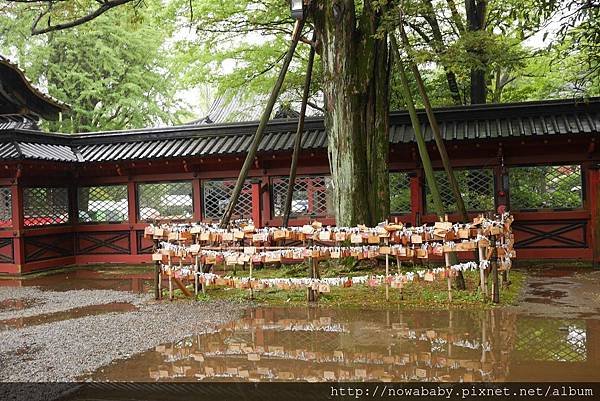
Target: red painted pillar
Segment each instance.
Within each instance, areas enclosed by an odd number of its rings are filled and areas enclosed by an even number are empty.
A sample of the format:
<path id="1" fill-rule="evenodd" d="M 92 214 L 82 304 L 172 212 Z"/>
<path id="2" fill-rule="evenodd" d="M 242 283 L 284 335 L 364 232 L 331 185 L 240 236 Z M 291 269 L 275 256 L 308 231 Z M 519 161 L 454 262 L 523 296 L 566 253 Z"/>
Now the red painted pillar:
<path id="1" fill-rule="evenodd" d="M 411 202 L 411 222 L 414 226 L 417 222 L 417 215 L 423 216 L 423 199 L 422 180 L 420 174 L 417 172 L 410 174 L 410 180 Z"/>
<path id="2" fill-rule="evenodd" d="M 139 246 L 138 241 L 136 230 L 134 229 L 134 225 L 137 221 L 138 210 L 137 201 L 137 192 L 136 183 L 130 179 L 127 183 L 128 195 L 128 216 L 130 235 L 130 255 L 137 255 Z"/>
<path id="3" fill-rule="evenodd" d="M 11 186 L 12 212 L 13 240 L 13 248 L 15 269 L 14 273 L 22 273 L 22 268 L 25 263 L 24 231 L 23 193 L 22 187 L 17 179 Z"/>
<path id="4" fill-rule="evenodd" d="M 587 175 L 589 184 L 588 189 L 588 195 L 590 213 L 591 217 L 590 226 L 592 253 L 593 264 L 595 268 L 600 268 L 600 187 L 600 170 L 598 166 L 594 169 L 589 169 Z"/>
<path id="5" fill-rule="evenodd" d="M 261 180 L 251 180 L 252 194 L 252 220 L 256 226 L 261 226 L 261 184 L 262 184 Z"/>
<path id="6" fill-rule="evenodd" d="M 202 220 L 202 200 L 201 183 L 200 179 L 194 178 L 192 182 L 193 186 L 193 212 L 194 219 L 197 223 Z"/>

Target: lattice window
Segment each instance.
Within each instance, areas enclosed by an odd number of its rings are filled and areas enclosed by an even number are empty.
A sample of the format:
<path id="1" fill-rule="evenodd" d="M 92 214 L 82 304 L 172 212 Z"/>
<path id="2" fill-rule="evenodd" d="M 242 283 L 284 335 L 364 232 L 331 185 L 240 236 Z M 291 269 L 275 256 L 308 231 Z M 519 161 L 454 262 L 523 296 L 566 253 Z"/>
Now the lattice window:
<path id="1" fill-rule="evenodd" d="M 105 222 L 122 222 L 128 220 L 128 197 L 126 185 L 108 185 L 104 186 L 78 187 L 78 218 L 80 223 Z"/>
<path id="2" fill-rule="evenodd" d="M 393 214 L 411 213 L 411 201 L 410 178 L 408 173 L 402 172 L 389 172 L 390 208 L 390 212 Z"/>
<path id="3" fill-rule="evenodd" d="M 331 179 L 327 176 L 299 176 L 295 178 L 291 209 L 291 216 L 309 216 L 320 217 L 331 216 L 333 212 L 332 207 L 332 196 Z M 283 216 L 289 177 L 275 177 L 271 179 L 271 197 L 273 216 Z"/>
<path id="4" fill-rule="evenodd" d="M 63 224 L 69 222 L 69 211 L 68 188 L 62 187 L 53 188 L 49 187 L 32 187 L 23 189 L 24 226 L 33 226 L 59 224 Z"/>
<path id="5" fill-rule="evenodd" d="M 10 227 L 12 224 L 12 193 L 10 187 L 0 187 L 0 227 Z"/>
<path id="6" fill-rule="evenodd" d="M 545 208 L 579 208 L 583 206 L 582 179 L 581 169 L 579 165 L 556 165 L 552 166 L 514 167 L 509 169 L 510 206 L 512 210 L 536 209 Z"/>
<path id="7" fill-rule="evenodd" d="M 138 213 L 139 219 L 144 221 L 159 220 L 188 220 L 193 218 L 193 187 L 191 181 L 179 181 L 177 182 L 145 183 L 137 183 Z"/>
<path id="8" fill-rule="evenodd" d="M 230 197 L 235 186 L 236 180 L 213 180 L 213 181 L 203 181 L 203 217 L 209 219 L 220 219 L 228 205 Z M 251 218 L 253 205 L 252 202 L 252 184 L 247 180 L 244 184 L 232 216 L 234 218 Z"/>
<path id="9" fill-rule="evenodd" d="M 465 170 L 454 170 L 454 171 L 465 206 L 468 211 L 491 211 L 495 210 L 495 196 L 493 171 L 490 169 L 469 169 Z M 435 171 L 435 177 L 438 185 L 444 208 L 446 212 L 453 212 L 457 211 L 457 205 L 445 171 Z M 433 213 L 435 209 L 429 187 L 426 183 L 425 185 L 426 195 L 426 212 Z"/>

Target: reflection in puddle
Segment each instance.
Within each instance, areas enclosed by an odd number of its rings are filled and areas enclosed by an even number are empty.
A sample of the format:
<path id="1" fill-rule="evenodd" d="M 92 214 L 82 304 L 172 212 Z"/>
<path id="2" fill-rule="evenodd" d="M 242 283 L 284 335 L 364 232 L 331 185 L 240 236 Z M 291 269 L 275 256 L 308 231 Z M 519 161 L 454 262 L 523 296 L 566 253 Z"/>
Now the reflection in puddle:
<path id="1" fill-rule="evenodd" d="M 246 317 L 221 327 L 217 332 L 189 337 L 178 342 L 165 344 L 126 360 L 113 363 L 87 377 L 96 380 L 153 381 L 277 381 L 286 380 L 319 381 L 481 381 L 529 380 L 532 371 L 529 367 L 532 362 L 547 375 L 544 364 L 549 362 L 565 381 L 575 371 L 583 371 L 595 375 L 599 365 L 588 358 L 589 330 L 584 320 L 574 321 L 528 318 L 505 310 L 424 312 L 330 310 L 302 308 L 251 309 Z M 600 330 L 599 321 L 595 321 L 594 332 L 597 337 Z"/>
<path id="2" fill-rule="evenodd" d="M 97 305 L 93 305 L 71 309 L 66 311 L 45 314 L 21 318 L 16 318 L 4 320 L 0 320 L 0 331 L 42 324 L 88 316 L 97 315 L 115 312 L 127 312 L 137 310 L 137 307 L 127 302 L 114 302 L 112 303 Z"/>
<path id="3" fill-rule="evenodd" d="M 1 280 L 0 285 L 13 286 L 24 286 L 22 287 L 39 286 L 42 290 L 62 291 L 91 289 L 101 289 L 121 291 L 128 291 L 136 293 L 147 293 L 153 289 L 153 273 L 150 269 L 114 267 L 101 269 L 79 268 L 67 271 L 29 278 L 18 278 L 7 280 Z"/>

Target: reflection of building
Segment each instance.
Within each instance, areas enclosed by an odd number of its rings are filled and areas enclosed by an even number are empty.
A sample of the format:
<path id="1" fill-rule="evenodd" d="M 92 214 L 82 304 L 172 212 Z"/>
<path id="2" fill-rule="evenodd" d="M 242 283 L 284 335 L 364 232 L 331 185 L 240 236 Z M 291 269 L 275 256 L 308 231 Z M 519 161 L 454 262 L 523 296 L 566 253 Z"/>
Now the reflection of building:
<path id="1" fill-rule="evenodd" d="M 362 312 L 358 321 L 351 311 L 334 311 L 295 309 L 268 309 L 252 312 L 252 316 L 233 322 L 210 334 L 194 336 L 172 344 L 158 346 L 153 351 L 103 369 L 94 379 L 139 380 L 206 380 L 210 381 L 231 380 L 272 381 L 289 380 L 314 381 L 504 381 L 508 374 L 508 353 L 514 338 L 514 315 L 497 311 L 484 313 L 482 324 L 479 317 L 462 312 L 433 313 L 433 318 L 420 313 Z M 490 329 L 494 324 L 504 329 L 490 336 Z"/>
<path id="2" fill-rule="evenodd" d="M 598 372 L 600 368 L 600 320 L 582 320 L 529 318 L 520 320 L 517 325 L 518 335 L 510 367 L 511 373 L 510 379 L 517 381 L 589 382 L 598 380 Z"/>

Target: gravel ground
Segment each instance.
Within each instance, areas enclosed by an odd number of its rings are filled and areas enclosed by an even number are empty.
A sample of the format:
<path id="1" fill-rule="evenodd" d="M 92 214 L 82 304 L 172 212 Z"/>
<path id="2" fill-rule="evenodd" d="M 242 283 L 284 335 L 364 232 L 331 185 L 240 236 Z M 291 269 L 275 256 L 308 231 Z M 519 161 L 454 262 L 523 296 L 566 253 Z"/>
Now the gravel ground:
<path id="1" fill-rule="evenodd" d="M 189 335 L 202 333 L 239 316 L 243 309 L 243 305 L 224 302 L 199 303 L 190 301 L 158 302 L 149 299 L 147 295 L 137 295 L 126 292 L 99 290 L 83 290 L 62 292 L 42 291 L 30 288 L 1 288 L 0 299 L 34 298 L 44 303 L 19 311 L 6 311 L 0 314 L 0 319 L 14 318 L 67 310 L 83 306 L 113 302 L 130 302 L 138 307 L 137 311 L 88 316 L 0 332 L 0 382 L 37 382 L 76 381 L 82 374 L 93 371 L 115 360 L 126 358 L 131 355 L 142 352 L 162 343 L 174 341 Z"/>
<path id="2" fill-rule="evenodd" d="M 137 305 L 144 303 L 151 299 L 151 296 L 147 294 L 136 294 L 122 291 L 106 290 L 74 290 L 63 292 L 43 290 L 35 287 L 0 287 L 0 302 L 6 300 L 21 299 L 34 301 L 33 306 L 22 309 L 10 309 L 0 310 L 0 320 L 27 317 L 50 313 L 66 311 L 71 309 L 93 305 L 99 305 L 117 302 L 127 302 Z"/>

